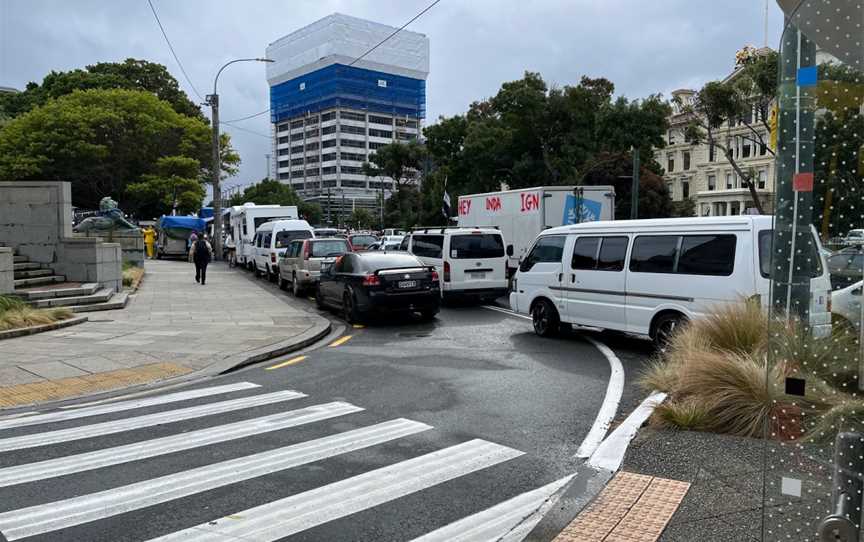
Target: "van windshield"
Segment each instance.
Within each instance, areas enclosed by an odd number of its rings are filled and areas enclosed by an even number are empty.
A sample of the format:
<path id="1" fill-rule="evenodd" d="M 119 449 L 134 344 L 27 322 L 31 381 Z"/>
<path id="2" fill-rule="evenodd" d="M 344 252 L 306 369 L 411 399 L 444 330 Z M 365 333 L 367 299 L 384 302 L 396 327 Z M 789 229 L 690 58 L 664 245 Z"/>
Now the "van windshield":
<path id="1" fill-rule="evenodd" d="M 254 225 L 255 231 L 262 225 L 267 222 L 278 220 L 285 220 L 293 218 L 291 217 L 255 217 L 254 220 Z"/>
<path id="2" fill-rule="evenodd" d="M 504 247 L 502 238 L 500 234 L 467 234 L 465 235 L 455 235 L 451 237 L 450 248 L 450 254 L 452 258 L 459 259 L 472 259 L 495 258 L 504 257 Z"/>
<path id="3" fill-rule="evenodd" d="M 760 274 L 765 278 L 770 278 L 771 266 L 771 252 L 773 236 L 773 230 L 761 230 L 758 238 L 759 246 Z M 821 257 L 818 253 L 817 248 L 817 241 L 814 236 L 813 242 L 809 245 L 811 251 L 810 260 L 816 262 L 811 271 L 811 278 L 817 278 L 821 276 L 823 272 L 821 261 Z"/>
<path id="4" fill-rule="evenodd" d="M 277 232 L 275 246 L 277 248 L 286 248 L 291 241 L 298 239 L 305 239 L 312 238 L 312 232 L 305 230 L 285 230 Z"/>

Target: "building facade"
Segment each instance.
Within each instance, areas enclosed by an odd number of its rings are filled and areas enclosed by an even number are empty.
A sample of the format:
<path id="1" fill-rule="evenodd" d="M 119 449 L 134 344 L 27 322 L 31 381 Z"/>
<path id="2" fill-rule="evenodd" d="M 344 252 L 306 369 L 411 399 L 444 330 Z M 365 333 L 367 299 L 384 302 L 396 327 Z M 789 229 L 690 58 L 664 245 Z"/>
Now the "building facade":
<path id="1" fill-rule="evenodd" d="M 736 215 L 748 213 L 754 206 L 750 190 L 742 185 L 741 179 L 718 147 L 714 148 L 706 142 L 697 145 L 685 140 L 685 130 L 691 119 L 685 106 L 692 105 L 697 91 L 689 89 L 681 89 L 673 92 L 672 113 L 669 119 L 669 128 L 666 138 L 666 148 L 655 150 L 655 158 L 665 170 L 664 177 L 673 200 L 679 202 L 689 198 L 695 203 L 694 213 L 698 216 Z M 758 196 L 765 211 L 770 213 L 774 200 L 774 188 L 775 170 L 774 156 L 767 147 L 754 141 L 751 127 L 760 132 L 762 141 L 768 142 L 771 138 L 756 117 L 759 112 L 754 108 L 748 121 L 750 127 L 739 119 L 725 124 L 716 132 L 732 150 L 733 157 L 742 170 L 753 172 Z M 723 81 L 731 81 L 739 72 L 739 67 Z"/>
<path id="2" fill-rule="evenodd" d="M 267 57 L 276 61 L 266 66 L 270 93 L 273 142 L 271 176 L 292 186 L 304 200 L 319 203 L 332 223 L 359 207 L 378 214 L 383 200 L 395 189 L 393 178 L 367 177 L 361 167 L 378 148 L 394 142 L 408 142 L 420 138 L 425 111 L 425 81 L 428 74 L 429 42 L 425 35 L 403 30 L 365 56 L 367 52 L 398 29 L 389 26 L 334 13 L 267 46 Z"/>

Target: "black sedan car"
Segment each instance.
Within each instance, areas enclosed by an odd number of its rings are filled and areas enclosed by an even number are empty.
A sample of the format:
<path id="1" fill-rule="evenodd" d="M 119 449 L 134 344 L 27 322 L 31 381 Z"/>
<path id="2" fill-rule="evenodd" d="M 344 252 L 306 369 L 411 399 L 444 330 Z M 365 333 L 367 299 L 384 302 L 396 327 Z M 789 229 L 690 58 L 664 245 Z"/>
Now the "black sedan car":
<path id="1" fill-rule="evenodd" d="M 321 273 L 316 300 L 319 307 L 340 309 L 349 323 L 359 322 L 369 315 L 385 313 L 420 313 L 423 319 L 432 319 L 438 313 L 440 304 L 440 287 L 438 274 L 433 267 L 426 266 L 418 258 L 406 253 L 367 252 L 363 253 L 347 253 L 339 257 L 334 263 Z"/>

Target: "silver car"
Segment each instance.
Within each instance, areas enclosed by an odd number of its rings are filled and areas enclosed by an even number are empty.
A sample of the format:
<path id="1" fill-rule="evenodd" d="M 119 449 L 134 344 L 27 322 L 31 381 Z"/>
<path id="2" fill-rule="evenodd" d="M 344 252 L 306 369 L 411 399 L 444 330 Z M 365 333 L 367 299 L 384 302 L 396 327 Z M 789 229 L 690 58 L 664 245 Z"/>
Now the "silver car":
<path id="1" fill-rule="evenodd" d="M 336 257 L 351 251 L 350 245 L 346 239 L 336 238 L 315 238 L 309 239 L 292 241 L 278 264 L 278 280 L 280 288 L 287 290 L 290 283 L 294 296 L 301 296 L 307 289 L 316 287 L 319 279 L 322 263 L 332 263 Z"/>

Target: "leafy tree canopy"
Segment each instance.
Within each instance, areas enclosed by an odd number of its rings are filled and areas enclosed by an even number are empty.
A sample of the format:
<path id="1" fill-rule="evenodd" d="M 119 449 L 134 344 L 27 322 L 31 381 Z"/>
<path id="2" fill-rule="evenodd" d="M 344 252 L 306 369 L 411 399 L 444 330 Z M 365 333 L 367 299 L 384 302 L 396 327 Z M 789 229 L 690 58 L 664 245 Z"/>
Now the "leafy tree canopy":
<path id="1" fill-rule="evenodd" d="M 291 186 L 282 183 L 277 180 L 265 178 L 259 182 L 245 189 L 242 194 L 236 194 L 229 200 L 229 204 L 233 206 L 249 202 L 261 205 L 267 204 L 272 205 L 297 206 L 299 216 L 314 225 L 322 224 L 322 207 L 316 203 L 303 202 Z"/>
<path id="2" fill-rule="evenodd" d="M 414 140 L 407 143 L 394 143 L 383 146 L 368 158 L 371 161 L 363 164 L 364 174 L 371 176 L 384 176 L 393 178 L 399 188 L 419 178 L 420 172 L 423 168 L 423 164 L 426 154 L 426 148 Z"/>

